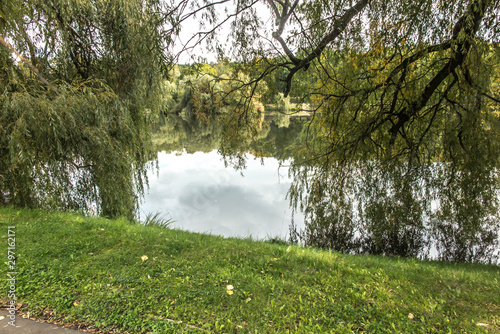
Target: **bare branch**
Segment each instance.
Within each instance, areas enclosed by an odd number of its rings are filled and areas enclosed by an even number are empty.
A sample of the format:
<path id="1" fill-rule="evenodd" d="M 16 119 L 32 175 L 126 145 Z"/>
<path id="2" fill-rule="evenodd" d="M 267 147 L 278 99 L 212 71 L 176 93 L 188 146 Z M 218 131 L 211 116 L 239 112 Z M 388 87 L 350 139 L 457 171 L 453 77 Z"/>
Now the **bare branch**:
<path id="1" fill-rule="evenodd" d="M 279 21 L 280 15 L 279 11 L 277 7 L 274 3 L 273 0 L 266 0 L 268 4 L 269 4 L 273 11 L 276 17 L 275 25 L 278 26 L 279 26 Z"/>
<path id="2" fill-rule="evenodd" d="M 290 1 L 286 0 L 282 5 L 283 9 L 281 14 L 277 7 L 272 0 L 267 0 L 267 2 L 271 7 L 276 17 L 276 25 L 279 26 L 277 30 L 272 33 L 273 38 L 279 42 L 289 59 L 296 65 L 300 64 L 300 59 L 296 58 L 295 56 L 281 36 L 287 21 L 294 10 L 298 3 L 298 0 L 295 0 L 294 4 L 290 8 Z"/>
<path id="3" fill-rule="evenodd" d="M 498 103 L 500 103 L 500 99 L 492 96 L 488 94 L 484 93 L 481 94 L 483 95 L 494 101 Z"/>
<path id="4" fill-rule="evenodd" d="M 178 56 L 188 50 L 194 48 L 200 43 L 208 36 L 213 33 L 232 18 L 236 16 L 237 16 L 257 3 L 260 0 L 254 0 L 253 2 L 246 6 L 237 10 L 236 12 L 227 16 L 224 20 L 213 27 L 210 30 L 202 32 L 199 32 L 195 34 L 184 44 L 183 49 L 179 52 L 177 56 Z M 197 36 L 201 36 L 196 42 L 193 46 L 188 46 L 190 42 L 194 40 Z M 220 3 L 224 2 L 226 1 L 220 1 L 222 2 Z"/>

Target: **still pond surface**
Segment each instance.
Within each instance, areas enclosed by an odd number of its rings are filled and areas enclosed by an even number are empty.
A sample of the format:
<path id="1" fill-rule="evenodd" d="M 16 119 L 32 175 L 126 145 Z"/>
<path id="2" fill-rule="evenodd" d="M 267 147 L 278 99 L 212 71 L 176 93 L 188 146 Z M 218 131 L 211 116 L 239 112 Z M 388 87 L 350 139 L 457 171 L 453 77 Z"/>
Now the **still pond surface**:
<path id="1" fill-rule="evenodd" d="M 207 146 L 199 147 L 206 152 L 198 151 L 193 143 L 200 142 L 199 135 L 202 131 L 197 127 L 190 127 L 184 122 L 176 120 L 182 126 L 167 129 L 170 137 L 172 129 L 177 131 L 177 136 L 165 150 L 158 153 L 159 170 L 149 172 L 149 190 L 140 209 L 142 218 L 148 213 L 160 212 L 163 216 L 174 220 L 173 227 L 196 232 L 208 233 L 230 237 L 251 237 L 255 239 L 284 238 L 288 236 L 292 215 L 286 195 L 292 182 L 288 175 L 288 168 L 280 166 L 278 159 L 272 157 L 256 158 L 247 152 L 246 170 L 238 171 L 231 167 L 225 167 L 223 159 L 216 149 L 207 152 Z M 267 132 L 262 135 L 262 140 L 266 141 L 266 145 L 284 146 L 282 138 L 293 138 L 298 129 L 279 127 L 267 122 Z M 303 228 L 303 213 L 296 212 L 293 219 L 298 228 Z M 205 132 L 205 142 L 216 142 L 217 134 Z M 157 142 L 164 138 L 160 130 L 155 136 Z M 271 141 L 281 141 L 280 145 Z M 178 149 L 168 150 L 173 147 Z"/>

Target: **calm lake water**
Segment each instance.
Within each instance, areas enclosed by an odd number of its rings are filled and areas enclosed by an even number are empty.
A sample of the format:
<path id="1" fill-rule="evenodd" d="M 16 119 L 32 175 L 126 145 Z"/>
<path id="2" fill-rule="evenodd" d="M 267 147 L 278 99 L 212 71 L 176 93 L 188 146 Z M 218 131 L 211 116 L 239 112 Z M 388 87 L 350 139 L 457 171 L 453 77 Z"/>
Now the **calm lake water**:
<path id="1" fill-rule="evenodd" d="M 263 239 L 279 237 L 287 238 L 292 215 L 286 195 L 291 183 L 287 167 L 280 167 L 277 158 L 255 158 L 247 153 L 247 168 L 239 172 L 230 167 L 225 167 L 221 156 L 215 149 L 209 152 L 200 152 L 188 153 L 184 150 L 158 153 L 159 172 L 153 171 L 148 175 L 150 188 L 140 208 L 142 218 L 148 213 L 162 212 L 163 216 L 174 220 L 173 227 L 196 232 L 210 233 L 227 237 L 251 237 L 255 239 Z M 294 221 L 299 228 L 303 227 L 303 214 L 295 213 Z"/>
<path id="2" fill-rule="evenodd" d="M 245 170 L 236 170 L 231 166 L 226 168 L 223 158 L 218 152 L 221 135 L 221 128 L 215 121 L 208 124 L 194 120 L 186 120 L 179 116 L 170 116 L 157 130 L 153 136 L 153 142 L 157 145 L 159 170 L 149 172 L 149 190 L 140 208 L 141 218 L 150 213 L 159 213 L 165 218 L 174 220 L 172 227 L 195 232 L 207 233 L 229 237 L 251 237 L 255 239 L 288 238 L 292 217 L 292 212 L 286 197 L 292 181 L 288 176 L 288 167 L 280 167 L 280 161 L 285 162 L 290 153 L 286 150 L 298 137 L 304 123 L 280 119 L 264 122 L 256 140 L 249 143 Z M 437 258 L 436 240 L 431 239 L 421 255 Z M 293 217 L 294 224 L 300 232 L 304 227 L 304 214 L 296 211 Z M 259 152 L 265 158 L 256 158 L 249 152 Z M 433 202 L 433 211 L 437 204 Z"/>

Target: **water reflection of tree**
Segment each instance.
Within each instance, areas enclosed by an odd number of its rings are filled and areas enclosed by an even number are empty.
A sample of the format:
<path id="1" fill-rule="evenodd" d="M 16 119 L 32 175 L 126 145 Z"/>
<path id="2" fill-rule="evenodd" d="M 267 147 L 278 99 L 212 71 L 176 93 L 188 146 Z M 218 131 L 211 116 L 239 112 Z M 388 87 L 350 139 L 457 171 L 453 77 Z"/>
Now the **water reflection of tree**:
<path id="1" fill-rule="evenodd" d="M 289 194 L 294 208 L 304 211 L 306 216 L 306 228 L 302 231 L 292 230 L 296 242 L 300 239 L 304 244 L 350 253 L 381 254 L 425 258 L 430 255 L 447 261 L 474 262 L 494 261 L 498 255 L 499 230 L 497 205 L 499 194 L 496 169 L 481 164 L 483 151 L 470 152 L 475 158 L 459 166 L 449 161 L 437 161 L 419 165 L 411 165 L 405 161 L 359 158 L 353 161 L 333 160 L 325 156 L 312 159 L 300 145 L 295 150 L 292 172 L 295 179 Z M 309 143 L 313 146 L 319 143 Z"/>
<path id="2" fill-rule="evenodd" d="M 298 234 L 305 244 L 351 253 L 362 253 L 420 257 L 427 257 L 434 248 L 437 252 L 438 258 L 453 261 L 464 261 L 468 262 L 493 260 L 497 245 L 498 229 L 495 218 L 496 208 L 490 204 L 498 194 L 494 187 L 489 187 L 495 176 L 485 170 L 480 176 L 472 170 L 464 170 L 450 179 L 451 167 L 444 163 L 436 163 L 408 170 L 408 165 L 404 163 L 384 163 L 380 161 L 361 161 L 348 166 L 339 164 L 327 173 L 319 166 L 295 168 L 295 182 L 290 192 L 294 205 L 306 213 L 306 228 Z"/>
<path id="3" fill-rule="evenodd" d="M 175 152 L 184 150 L 188 153 L 203 152 L 210 152 L 221 148 L 220 144 L 223 137 L 224 127 L 224 117 L 220 116 L 203 118 L 198 118 L 194 116 L 187 118 L 181 115 L 169 114 L 160 120 L 153 134 L 153 141 L 157 151 Z M 245 140 L 239 142 L 237 148 L 237 152 L 244 154 L 248 153 L 256 157 L 274 157 L 280 159 L 288 159 L 291 155 L 290 148 L 294 141 L 298 139 L 298 135 L 302 128 L 303 122 L 290 120 L 287 127 L 275 119 L 265 120 L 261 116 L 259 119 L 257 136 L 247 136 Z"/>
<path id="4" fill-rule="evenodd" d="M 225 133 L 227 126 L 224 116 L 205 118 L 192 117 L 187 119 L 178 115 L 168 115 L 155 133 L 153 139 L 159 151 L 209 152 L 219 148 L 227 163 L 243 169 L 249 153 L 255 157 L 275 157 L 283 161 L 292 159 L 291 172 L 295 180 L 288 194 L 295 209 L 304 211 L 306 218 L 305 230 L 295 232 L 295 242 L 300 240 L 305 244 L 350 253 L 380 254 L 426 258 L 434 250 L 440 259 L 469 262 L 494 260 L 497 245 L 498 227 L 495 219 L 498 194 L 495 171 L 487 166 L 478 169 L 478 163 L 464 163 L 458 171 L 449 161 L 437 161 L 419 165 L 409 165 L 407 161 L 388 160 L 366 153 L 354 161 L 343 160 L 340 156 L 310 155 L 316 149 L 323 153 L 328 142 L 316 132 L 318 128 L 308 123 L 291 120 L 289 127 L 281 127 L 276 120 L 259 118 L 257 135 L 246 133 L 246 137 L 229 146 Z M 476 150 L 476 159 L 481 159 L 481 151 Z"/>
<path id="5" fill-rule="evenodd" d="M 221 129 L 219 125 L 219 121 L 211 118 L 208 122 L 192 117 L 185 119 L 178 115 L 170 114 L 161 120 L 153 134 L 153 142 L 157 150 L 169 152 L 180 151 L 184 150 L 188 153 L 203 152 L 209 152 L 217 149 L 221 138 Z"/>

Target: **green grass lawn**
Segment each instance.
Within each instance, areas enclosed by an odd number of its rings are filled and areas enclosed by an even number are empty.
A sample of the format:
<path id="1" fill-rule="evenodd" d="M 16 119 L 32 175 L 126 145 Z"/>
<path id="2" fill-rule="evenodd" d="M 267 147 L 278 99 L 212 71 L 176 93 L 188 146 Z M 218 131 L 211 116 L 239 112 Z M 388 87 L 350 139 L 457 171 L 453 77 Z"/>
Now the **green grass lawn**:
<path id="1" fill-rule="evenodd" d="M 191 332 L 248 333 L 500 333 L 500 267 L 494 266 L 429 262 L 407 259 L 372 256 L 351 256 L 319 250 L 240 239 L 226 239 L 221 237 L 133 224 L 126 221 L 84 217 L 76 214 L 0 208 L 1 263 L 0 302 L 4 304 L 8 302 L 7 270 L 8 226 L 15 226 L 17 303 L 21 305 L 20 311 L 35 317 L 79 325 L 103 333 L 168 333 Z"/>

